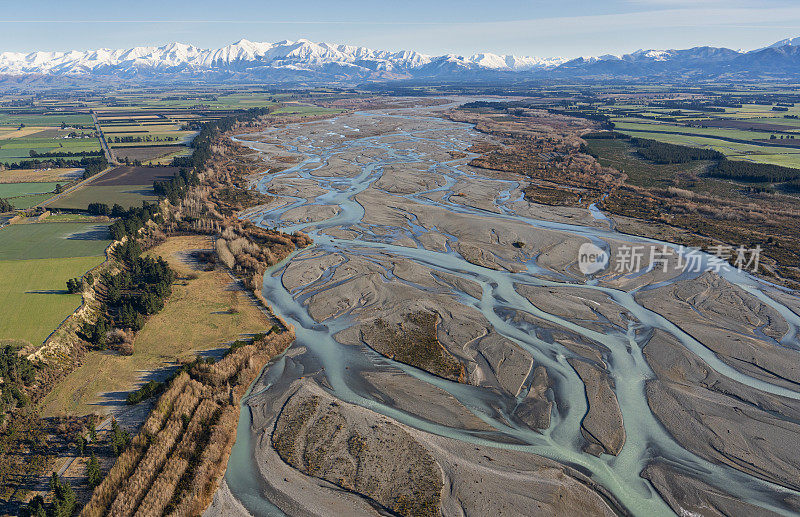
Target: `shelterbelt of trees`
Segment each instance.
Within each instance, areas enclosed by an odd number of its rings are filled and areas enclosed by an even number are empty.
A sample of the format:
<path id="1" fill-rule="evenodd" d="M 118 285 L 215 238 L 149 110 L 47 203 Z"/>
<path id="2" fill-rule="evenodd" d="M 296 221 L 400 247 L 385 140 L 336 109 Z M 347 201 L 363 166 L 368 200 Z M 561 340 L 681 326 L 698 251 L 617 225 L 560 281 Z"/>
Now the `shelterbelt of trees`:
<path id="1" fill-rule="evenodd" d="M 161 142 L 171 142 L 180 140 L 180 137 L 174 136 L 166 136 L 138 135 L 136 136 L 123 136 L 121 137 L 117 136 L 111 137 L 110 135 L 107 139 L 109 143 L 116 143 Z"/>
<path id="2" fill-rule="evenodd" d="M 785 193 L 793 189 L 800 191 L 800 170 L 746 162 L 734 162 L 712 151 L 636 138 L 610 130 L 608 122 L 574 115 L 572 109 L 521 107 L 516 103 L 472 103 L 447 112 L 446 116 L 453 120 L 475 124 L 477 130 L 494 136 L 500 142 L 476 145 L 470 150 L 480 155 L 470 162 L 472 166 L 523 175 L 528 181 L 523 190 L 528 201 L 551 205 L 587 207 L 591 202 L 616 218 L 617 227 L 625 232 L 703 248 L 722 244 L 762 249 L 759 273 L 789 287 L 800 288 L 800 235 L 795 228 L 800 212 L 800 200 Z M 618 146 L 592 145 L 592 139 L 623 139 L 635 153 L 622 152 L 627 163 L 618 167 L 601 165 L 599 158 L 609 158 L 608 164 L 619 163 L 619 156 L 606 149 Z M 739 185 L 722 185 L 715 178 L 738 180 Z M 628 180 L 624 167 L 639 176 L 635 183 Z M 648 185 L 639 184 L 643 174 L 651 181 Z M 772 185 L 751 185 L 757 182 L 768 182 Z M 677 164 L 687 163 L 693 166 L 673 167 Z M 496 117 L 499 109 L 506 116 Z"/>
<path id="3" fill-rule="evenodd" d="M 37 158 L 13 163 L 8 163 L 4 164 L 5 168 L 10 169 L 38 169 L 47 167 L 54 168 L 84 168 L 83 179 L 87 179 L 107 168 L 109 164 L 104 154 L 97 156 L 91 155 L 82 157 L 81 159 L 54 158 L 48 159 L 41 159 Z"/>
<path id="4" fill-rule="evenodd" d="M 725 160 L 725 155 L 717 151 L 661 142 L 649 139 L 631 137 L 626 134 L 614 131 L 602 131 L 585 134 L 581 137 L 588 140 L 599 139 L 627 140 L 637 149 L 637 154 L 643 158 L 658 164 L 669 164 L 686 163 L 697 160 Z"/>
<path id="5" fill-rule="evenodd" d="M 709 170 L 709 175 L 713 177 L 731 179 L 744 182 L 764 182 L 779 183 L 788 182 L 800 179 L 800 169 L 767 164 L 726 159 L 724 154 L 716 151 L 675 144 L 665 143 L 650 139 L 635 138 L 625 134 L 613 131 L 602 131 L 584 134 L 583 139 L 614 139 L 627 140 L 637 148 L 637 152 L 641 157 L 658 164 L 668 164 L 685 163 L 696 160 L 714 160 L 718 162 Z"/>
<path id="6" fill-rule="evenodd" d="M 255 337 L 252 342 L 232 346 L 224 358 L 216 362 L 204 360 L 196 361 L 161 388 L 163 392 L 140 432 L 119 457 L 109 473 L 96 489 L 81 515 L 88 517 L 111 515 L 200 515 L 210 502 L 224 472 L 233 443 L 239 414 L 239 403 L 251 383 L 270 359 L 287 348 L 295 338 L 292 328 L 275 328 L 269 332 Z"/>
<path id="7" fill-rule="evenodd" d="M 102 150 L 90 151 L 75 151 L 71 152 L 67 151 L 47 152 L 40 153 L 33 149 L 28 152 L 31 158 L 61 158 L 78 157 L 99 156 L 104 154 Z"/>
<path id="8" fill-rule="evenodd" d="M 8 389 L 5 425 L 0 432 L 0 485 L 7 484 L 37 463 L 39 472 L 49 456 L 46 439 L 38 440 L 30 454 L 16 454 L 31 429 L 45 429 L 34 407 L 57 381 L 79 365 L 83 352 L 94 347 L 111 349 L 123 353 L 132 353 L 135 332 L 168 301 L 174 274 L 165 261 L 142 256 L 142 252 L 174 234 L 201 234 L 215 236 L 223 257 L 212 252 L 205 260 L 228 267 L 260 296 L 260 276 L 266 268 L 312 242 L 302 232 L 290 235 L 257 227 L 236 217 L 239 211 L 268 201 L 271 197 L 248 189 L 248 175 L 260 171 L 259 164 L 225 135 L 247 125 L 257 126 L 268 109 L 254 109 L 204 125 L 194 144 L 194 155 L 179 162 L 182 169 L 172 180 L 157 185 L 161 201 L 132 208 L 93 206 L 93 210 L 116 218 L 110 229 L 114 238 L 106 262 L 91 274 L 71 281 L 74 290 L 83 290 L 85 305 L 63 323 L 40 349 L 10 365 Z M 132 403 L 150 396 L 161 396 L 140 435 L 119 442 L 117 462 L 103 482 L 93 473 L 97 487 L 84 515 L 132 514 L 138 511 L 170 512 L 179 515 L 195 514 L 207 504 L 224 470 L 235 435 L 239 399 L 269 359 L 286 348 L 294 339 L 293 329 L 280 322 L 250 342 L 236 343 L 221 361 L 196 361 L 165 385 L 144 389 L 131 399 Z M 33 501 L 25 511 L 37 515 L 61 511 L 58 488 L 66 482 L 57 479 L 51 486 L 55 496 Z"/>
<path id="9" fill-rule="evenodd" d="M 173 378 L 163 383 L 148 383 L 128 397 L 128 403 L 137 403 L 148 396 L 161 395 L 139 435 L 134 439 L 96 490 L 82 514 L 88 516 L 115 514 L 150 514 L 197 515 L 208 505 L 222 475 L 234 440 L 241 397 L 269 359 L 284 350 L 294 339 L 293 329 L 281 322 L 266 333 L 255 336 L 251 342 L 236 341 L 221 361 L 200 359 L 179 370 Z M 154 188 L 163 199 L 160 212 L 154 216 L 160 230 L 169 233 L 202 233 L 216 235 L 219 254 L 204 258 L 225 264 L 260 295 L 260 278 L 263 268 L 280 260 L 296 249 L 311 244 L 304 234 L 287 235 L 240 222 L 236 216 L 238 211 L 267 200 L 263 195 L 246 189 L 246 177 L 251 173 L 253 164 L 242 158 L 241 149 L 224 137 L 225 133 L 258 119 L 266 110 L 251 110 L 239 118 L 224 119 L 205 126 L 195 144 L 195 160 L 184 162 L 181 171 L 170 181 L 156 182 Z M 125 227 L 127 233 L 147 232 L 150 222 L 145 222 L 141 229 Z"/>

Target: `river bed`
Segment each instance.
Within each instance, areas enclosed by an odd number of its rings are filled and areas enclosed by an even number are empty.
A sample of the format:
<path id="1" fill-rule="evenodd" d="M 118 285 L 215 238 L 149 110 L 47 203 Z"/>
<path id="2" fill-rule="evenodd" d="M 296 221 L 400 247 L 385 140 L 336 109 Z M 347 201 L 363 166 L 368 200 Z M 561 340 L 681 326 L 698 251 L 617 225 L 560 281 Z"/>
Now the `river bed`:
<path id="1" fill-rule="evenodd" d="M 293 508 L 257 465 L 257 448 L 269 446 L 259 419 L 251 416 L 251 405 L 266 397 L 276 400 L 302 377 L 311 376 L 334 398 L 384 416 L 409 430 L 496 449 L 541 456 L 581 472 L 606 491 L 618 509 L 636 515 L 666 515 L 674 512 L 661 493 L 640 473 L 657 460 L 747 504 L 781 514 L 791 514 L 798 493 L 789 486 L 718 461 L 678 438 L 655 413 L 648 400 L 647 384 L 659 379 L 642 351 L 655 334 L 666 336 L 727 381 L 794 404 L 800 397 L 796 381 L 774 382 L 766 375 L 740 367 L 676 316 L 641 302 L 648 291 L 664 292 L 700 280 L 704 273 L 660 273 L 648 269 L 632 274 L 603 273 L 584 277 L 576 267 L 578 245 L 589 241 L 614 254 L 625 245 L 676 246 L 616 232 L 612 221 L 599 211 L 530 206 L 522 197 L 521 181 L 468 167 L 470 144 L 488 139 L 469 126 L 437 118 L 428 108 L 358 113 L 238 137 L 238 141 L 263 153 L 266 160 L 278 153 L 299 157 L 297 164 L 262 177 L 257 187 L 285 201 L 249 217 L 258 224 L 287 232 L 304 231 L 315 243 L 265 274 L 263 293 L 275 312 L 295 327 L 297 339 L 290 352 L 269 366 L 244 403 L 236 442 L 225 479 L 231 494 L 253 515 L 291 514 Z M 359 339 L 358 328 L 376 319 L 423 308 L 440 314 L 439 334 L 444 346 L 468 365 L 468 383 L 455 382 L 377 354 Z M 595 353 L 601 357 L 624 423 L 625 442 L 618 454 L 587 454 L 582 424 L 589 408 L 586 386 L 569 360 L 585 360 Z M 716 269 L 726 287 L 782 320 L 771 337 L 754 331 L 747 341 L 796 353 L 799 322 L 797 307 L 778 302 L 777 288 L 726 265 Z M 461 426 L 458 421 L 432 417 L 422 401 L 416 410 L 373 382 L 375 375 L 391 372 L 408 381 L 408 397 L 413 400 L 418 386 L 429 386 L 448 397 L 437 399 L 467 410 L 480 424 Z M 546 397 L 552 404 L 548 428 L 535 430 L 517 415 L 532 387 L 534 366 L 544 366 L 551 383 Z M 550 292 L 557 298 L 595 300 L 591 319 L 540 302 L 535 293 Z M 505 359 L 495 364 L 492 354 L 499 346 Z M 702 323 L 708 321 L 708 306 L 700 306 Z M 792 423 L 793 418 L 781 415 L 775 421 Z M 519 371 L 511 382 L 503 371 Z M 714 261 L 703 255 L 704 270 Z M 597 352 L 582 354 L 580 346 Z"/>

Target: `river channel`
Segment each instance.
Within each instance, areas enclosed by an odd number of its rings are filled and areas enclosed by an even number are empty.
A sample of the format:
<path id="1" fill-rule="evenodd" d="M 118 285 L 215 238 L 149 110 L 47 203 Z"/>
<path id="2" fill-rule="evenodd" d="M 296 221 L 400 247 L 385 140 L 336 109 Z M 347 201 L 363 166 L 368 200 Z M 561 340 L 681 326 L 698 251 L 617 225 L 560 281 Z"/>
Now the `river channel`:
<path id="1" fill-rule="evenodd" d="M 640 472 L 656 457 L 742 500 L 777 513 L 791 513 L 782 501 L 787 496 L 797 496 L 792 490 L 696 455 L 677 442 L 651 410 L 644 386 L 656 376 L 641 352 L 655 329 L 668 334 L 723 377 L 764 392 L 794 400 L 800 399 L 800 390 L 747 374 L 729 364 L 671 319 L 639 304 L 636 294 L 698 277 L 700 272 L 688 272 L 630 288 L 615 287 L 601 278 L 583 277 L 543 264 L 538 253 L 531 253 L 514 268 L 490 267 L 464 256 L 456 245 L 466 237 L 449 231 L 440 216 L 438 225 L 406 213 L 402 225 L 369 218 L 370 209 L 361 202 L 372 192 L 389 195 L 379 182 L 386 171 L 410 166 L 419 174 L 435 174 L 436 180 L 421 188 L 391 190 L 391 195 L 406 204 L 500 227 L 516 225 L 593 243 L 609 251 L 623 243 L 677 247 L 673 245 L 620 233 L 594 206 L 588 218 L 572 223 L 560 218 L 538 218 L 518 209 L 523 204 L 520 181 L 492 176 L 464 165 L 476 155 L 468 151 L 476 131 L 469 125 L 433 118 L 427 113 L 397 110 L 342 115 L 332 120 L 308 123 L 316 129 L 306 133 L 301 124 L 238 138 L 241 143 L 266 154 L 278 147 L 302 159 L 281 171 L 264 175 L 257 187 L 266 191 L 278 183 L 298 185 L 294 195 L 283 193 L 275 196 L 284 201 L 248 217 L 258 224 L 286 232 L 305 231 L 314 241 L 312 248 L 297 253 L 265 274 L 263 293 L 275 312 L 295 327 L 297 354 L 288 354 L 268 366 L 243 403 L 238 435 L 225 478 L 232 494 L 254 515 L 282 515 L 282 511 L 264 496 L 254 460 L 250 413 L 247 404 L 266 390 L 280 389 L 307 372 L 323 370 L 328 391 L 341 401 L 366 408 L 412 428 L 466 442 L 536 454 L 580 470 L 608 491 L 622 508 L 634 515 L 670 515 L 672 510 Z M 322 319 L 311 316 L 309 300 L 323 290 L 343 288 L 329 283 L 338 268 L 357 259 L 385 264 L 383 257 L 394 257 L 479 286 L 479 290 L 451 287 L 448 296 L 482 316 L 498 334 L 531 356 L 535 364 L 545 367 L 550 378 L 553 406 L 549 428 L 539 431 L 520 424 L 513 414 L 526 394 L 525 387 L 512 396 L 471 384 L 454 382 L 382 356 L 365 347 L 340 343 L 335 336 L 361 321 L 357 306 Z M 542 338 L 529 320 L 513 316 L 524 313 L 605 347 L 608 351 L 604 358 L 624 422 L 626 442 L 617 456 L 586 454 L 580 428 L 588 407 L 583 382 L 567 360 L 576 355 L 556 341 Z M 494 430 L 478 432 L 430 420 L 377 399 L 363 381 L 366 371 L 396 369 L 418 382 L 425 382 L 447 393 Z M 626 325 L 601 328 L 545 311 L 519 292 L 522 286 L 575 289 L 604 296 L 627 316 Z M 726 265 L 718 268 L 720 276 L 780 314 L 788 330 L 777 339 L 761 336 L 765 343 L 797 350 L 800 317 L 775 296 L 780 289 Z M 284 275 L 291 261 L 316 260 L 323 254 L 339 254 L 349 259 L 328 266 L 307 286 L 287 288 Z M 491 183 L 485 204 L 463 202 L 456 188 Z M 407 283 L 409 288 L 426 289 L 387 270 L 383 273 L 387 285 Z M 373 118 L 394 128 L 361 136 Z M 438 247 L 424 244 L 429 231 L 443 236 L 445 244 Z M 348 164 L 348 174 L 331 173 L 330 160 Z M 304 220 L 293 215 L 311 208 L 322 216 Z M 714 260 L 703 254 L 705 270 Z M 318 207 L 334 207 L 329 213 Z"/>

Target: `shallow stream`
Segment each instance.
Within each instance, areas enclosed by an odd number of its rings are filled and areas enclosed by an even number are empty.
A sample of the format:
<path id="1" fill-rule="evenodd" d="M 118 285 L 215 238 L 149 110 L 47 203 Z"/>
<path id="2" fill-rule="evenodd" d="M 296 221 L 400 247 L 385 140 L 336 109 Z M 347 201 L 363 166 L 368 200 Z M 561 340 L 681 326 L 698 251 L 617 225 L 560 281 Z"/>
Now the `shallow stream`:
<path id="1" fill-rule="evenodd" d="M 459 301 L 480 311 L 497 332 L 530 353 L 537 364 L 545 366 L 552 381 L 555 404 L 549 429 L 539 432 L 511 423 L 515 401 L 478 387 L 451 382 L 412 367 L 386 359 L 364 348 L 341 345 L 332 336 L 357 321 L 345 315 L 320 323 L 311 318 L 300 294 L 287 291 L 282 281 L 283 264 L 265 274 L 263 292 L 275 312 L 295 326 L 297 342 L 308 350 L 299 356 L 284 357 L 268 366 L 255 389 L 262 390 L 323 367 L 332 394 L 341 400 L 376 411 L 409 426 L 466 442 L 531 452 L 577 468 L 607 489 L 622 506 L 635 515 L 665 515 L 673 512 L 639 473 L 654 459 L 660 459 L 748 502 L 782 513 L 789 513 L 780 501 L 781 495 L 797 493 L 727 467 L 711 463 L 686 450 L 671 437 L 652 413 L 645 395 L 645 381 L 656 378 L 641 353 L 651 330 L 661 328 L 723 376 L 770 393 L 800 400 L 800 392 L 753 378 L 725 364 L 714 353 L 669 320 L 635 302 L 634 293 L 597 285 L 596 281 L 576 279 L 544 269 L 533 258 L 522 272 L 499 271 L 473 264 L 448 247 L 444 252 L 392 244 L 399 235 L 416 240 L 427 230 L 412 220 L 405 228 L 371 228 L 363 222 L 365 210 L 354 198 L 381 178 L 383 167 L 392 164 L 417 162 L 428 158 L 411 150 L 416 142 L 431 142 L 436 130 L 400 131 L 387 135 L 350 139 L 318 146 L 303 137 L 280 144 L 306 157 L 301 163 L 273 175 L 304 178 L 327 192 L 312 199 L 293 198 L 289 204 L 257 215 L 253 222 L 288 232 L 301 230 L 313 237 L 315 249 L 373 257 L 378 252 L 412 260 L 429 268 L 476 282 L 481 288 L 480 298 L 453 289 Z M 530 324 L 511 316 L 525 312 L 607 346 L 611 353 L 606 361 L 623 416 L 627 439 L 620 455 L 595 457 L 582 451 L 581 421 L 588 409 L 582 381 L 566 360 L 574 355 L 562 346 L 539 339 Z M 492 435 L 436 424 L 376 400 L 362 382 L 362 373 L 387 367 L 398 368 L 417 379 L 445 390 L 497 431 Z M 440 206 L 451 212 L 517 222 L 585 238 L 608 249 L 607 240 L 673 245 L 618 233 L 611 224 L 584 226 L 518 216 L 510 206 L 517 182 L 504 182 L 495 201 L 496 211 L 483 210 L 450 201 L 454 186 L 461 176 L 476 174 L 458 167 L 464 159 L 440 162 L 436 171 L 445 177 L 444 185 L 404 196 L 415 202 Z M 603 292 L 631 316 L 627 329 L 603 333 L 540 310 L 514 288 L 519 285 L 569 287 Z M 225 477 L 233 494 L 256 516 L 282 513 L 261 495 L 252 453 L 251 420 L 245 398 L 236 442 Z M 768 295 L 777 288 L 725 265 L 720 274 L 778 311 L 786 320 L 790 330 L 774 345 L 796 348 L 800 317 Z M 380 151 L 379 156 L 360 166 L 360 172 L 354 177 L 323 177 L 313 174 L 334 155 L 355 151 Z M 280 218 L 287 210 L 313 204 L 339 206 L 339 213 L 321 222 L 286 224 Z M 358 238 L 346 239 L 323 233 L 327 228 L 357 228 Z M 445 150 L 462 151 L 470 145 L 465 140 L 450 138 L 437 142 Z M 364 116 L 412 118 L 416 115 L 360 114 Z M 684 274 L 657 285 L 666 285 L 693 276 Z M 593 205 L 592 213 L 601 223 L 606 217 Z M 469 126 L 452 122 L 452 126 L 469 132 Z M 238 140 L 258 150 L 259 142 Z M 266 133 L 272 138 L 281 137 L 278 131 Z"/>

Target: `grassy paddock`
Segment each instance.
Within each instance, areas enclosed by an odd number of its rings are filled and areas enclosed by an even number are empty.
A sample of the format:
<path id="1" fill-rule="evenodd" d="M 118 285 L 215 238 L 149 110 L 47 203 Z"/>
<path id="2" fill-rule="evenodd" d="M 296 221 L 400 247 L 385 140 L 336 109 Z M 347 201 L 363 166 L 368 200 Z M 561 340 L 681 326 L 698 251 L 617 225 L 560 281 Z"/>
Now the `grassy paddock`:
<path id="1" fill-rule="evenodd" d="M 58 182 L 27 182 L 25 183 L 14 183 L 0 184 L 0 198 L 7 198 L 30 194 L 36 194 L 53 192 Z"/>
<path id="2" fill-rule="evenodd" d="M 43 402 L 44 415 L 72 414 L 78 415 L 104 411 L 108 404 L 118 403 L 151 373 L 173 365 L 179 359 L 189 360 L 199 352 L 219 348 L 239 338 L 266 330 L 274 323 L 258 307 L 252 304 L 246 293 L 236 288 L 228 274 L 221 270 L 205 271 L 196 269 L 187 259 L 189 251 L 212 247 L 207 238 L 200 236 L 173 237 L 147 253 L 162 256 L 179 272 L 179 278 L 173 287 L 173 292 L 162 312 L 150 318 L 135 340 L 133 356 L 122 356 L 112 352 L 89 351 L 84 358 L 83 365 L 58 384 Z"/>
<path id="3" fill-rule="evenodd" d="M 615 119 L 615 129 L 622 131 L 627 129 L 643 131 L 686 133 L 697 136 L 709 137 L 713 138 L 718 137 L 731 138 L 745 140 L 768 139 L 772 133 L 768 131 L 755 131 L 743 129 L 710 127 L 706 128 L 693 127 L 677 124 L 659 123 L 641 122 L 634 119 Z"/>
<path id="4" fill-rule="evenodd" d="M 94 138 L 69 140 L 49 138 L 30 138 L 26 137 L 6 140 L 0 140 L 0 160 L 8 163 L 31 160 L 30 151 L 33 150 L 40 154 L 55 152 L 56 153 L 79 153 L 89 151 L 100 151 L 100 147 L 99 140 Z M 68 156 L 63 159 L 69 159 Z M 80 158 L 76 156 L 75 159 Z"/>
<path id="5" fill-rule="evenodd" d="M 80 306 L 81 298 L 79 294 L 71 295 L 66 293 L 65 286 L 67 280 L 81 275 L 105 260 L 102 256 L 28 260 L 0 260 L 0 340 L 11 339 L 23 340 L 38 345 L 72 312 Z M 45 225 L 24 225 L 32 227 Z"/>
<path id="6" fill-rule="evenodd" d="M 15 183 L 27 183 L 32 182 L 57 183 L 64 184 L 81 177 L 81 169 L 69 168 L 54 168 L 52 169 L 22 169 L 4 170 L 0 171 L 0 184 Z"/>
<path id="7" fill-rule="evenodd" d="M 117 203 L 124 207 L 141 206 L 142 201 L 154 202 L 158 199 L 150 183 L 142 185 L 89 186 L 78 189 L 48 205 L 48 208 L 85 210 L 89 203 L 98 202 L 106 203 L 110 206 Z"/>
<path id="8" fill-rule="evenodd" d="M 38 114 L 12 114 L 0 113 L 0 125 L 7 126 L 18 126 L 22 124 L 29 126 L 60 127 L 62 122 L 69 126 L 74 125 L 78 125 L 83 126 L 92 125 L 92 117 L 88 114 L 54 114 L 50 115 L 46 114 L 36 115 Z"/>
<path id="9" fill-rule="evenodd" d="M 46 219 L 47 223 L 83 222 L 87 223 L 98 222 L 106 222 L 109 218 L 105 216 L 96 216 L 74 213 L 58 213 L 49 215 Z"/>
<path id="10" fill-rule="evenodd" d="M 15 209 L 26 209 L 31 208 L 53 197 L 53 193 L 47 193 L 43 194 L 35 194 L 20 196 L 7 199 L 13 205 Z"/>
<path id="11" fill-rule="evenodd" d="M 756 142 L 749 144 L 725 141 L 709 137 L 656 133 L 627 131 L 623 129 L 619 131 L 638 138 L 651 139 L 667 143 L 712 149 L 721 152 L 731 159 L 741 159 L 763 163 L 772 163 L 770 157 L 783 156 L 780 160 L 782 165 L 800 168 L 800 149 L 796 148 L 758 145 Z"/>
<path id="12" fill-rule="evenodd" d="M 107 228 L 108 224 L 94 223 L 38 223 L 34 224 L 13 224 L 0 230 L 0 260 L 18 260 L 80 257 L 103 256 L 106 248 L 110 242 Z"/>

